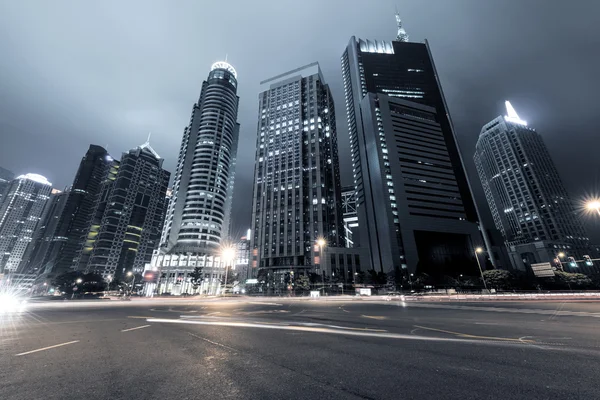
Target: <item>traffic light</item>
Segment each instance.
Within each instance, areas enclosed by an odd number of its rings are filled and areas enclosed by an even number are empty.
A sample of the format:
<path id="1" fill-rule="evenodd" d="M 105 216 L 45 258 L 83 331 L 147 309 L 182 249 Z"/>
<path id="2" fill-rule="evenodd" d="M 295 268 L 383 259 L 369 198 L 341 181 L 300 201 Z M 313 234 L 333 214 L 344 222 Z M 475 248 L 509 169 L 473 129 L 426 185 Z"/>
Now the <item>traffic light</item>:
<path id="1" fill-rule="evenodd" d="M 577 264 L 574 258 L 572 257 L 568 257 L 568 262 L 570 267 L 577 267 Z"/>
<path id="2" fill-rule="evenodd" d="M 590 257 L 589 255 L 583 255 L 583 257 L 584 261 L 587 266 L 593 266 L 593 262 Z"/>

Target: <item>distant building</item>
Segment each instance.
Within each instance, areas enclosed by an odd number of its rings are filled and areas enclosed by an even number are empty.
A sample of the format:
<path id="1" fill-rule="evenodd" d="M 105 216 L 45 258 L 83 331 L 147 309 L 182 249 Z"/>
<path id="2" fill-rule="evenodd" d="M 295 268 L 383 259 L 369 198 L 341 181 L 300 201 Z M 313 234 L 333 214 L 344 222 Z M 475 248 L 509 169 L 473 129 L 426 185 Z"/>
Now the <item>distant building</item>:
<path id="1" fill-rule="evenodd" d="M 478 271 L 475 256 L 475 248 L 484 244 L 478 226 L 478 217 L 451 121 L 428 43 L 410 42 L 397 15 L 398 35 L 395 41 L 364 40 L 352 37 L 341 59 L 349 129 L 361 245 L 368 248 L 371 266 L 378 272 L 426 273 L 439 278 Z"/>
<path id="2" fill-rule="evenodd" d="M 146 264 L 150 263 L 153 251 L 158 248 L 166 207 L 166 190 L 171 174 L 162 168 L 163 160 L 147 142 L 122 154 L 120 162 L 114 162 L 106 179 L 102 184 L 101 193 L 95 208 L 94 216 L 79 258 L 79 270 L 101 274 L 104 278 L 121 277 L 127 272 L 142 273 Z"/>
<path id="3" fill-rule="evenodd" d="M 239 241 L 235 244 L 236 250 L 236 255 L 235 270 L 238 275 L 240 282 L 244 283 L 247 279 L 252 278 L 250 268 L 249 269 L 250 261 L 250 247 L 251 231 L 252 230 L 248 229 L 247 234 L 241 237 Z"/>
<path id="4" fill-rule="evenodd" d="M 189 274 L 197 266 L 203 267 L 206 282 L 211 282 L 202 287 L 209 293 L 216 293 L 224 267 L 219 257 L 222 243 L 229 241 L 230 219 L 239 128 L 237 121 L 238 106 L 237 85 L 237 71 L 225 61 L 213 64 L 207 78 L 203 83 L 199 99 L 193 108 L 189 124 L 184 131 L 177 168 L 174 175 L 173 194 L 167 213 L 159 250 L 153 256 L 150 268 L 160 271 L 159 292 L 181 293 L 194 291 L 189 283 Z"/>
<path id="5" fill-rule="evenodd" d="M 35 174 L 26 174 L 17 177 L 11 181 L 6 192 L 6 197 L 0 207 L 0 272 L 16 272 L 25 254 L 33 239 L 34 233 L 42 216 L 43 211 L 52 189 L 52 185 L 45 177 Z"/>
<path id="6" fill-rule="evenodd" d="M 10 182 L 14 177 L 14 173 L 6 169 L 0 167 L 0 207 L 2 203 L 6 193 L 5 193 L 8 189 Z"/>
<path id="7" fill-rule="evenodd" d="M 26 270 L 35 271 L 41 274 L 40 279 L 50 279 L 56 276 L 69 271 L 76 267 L 78 263 L 78 254 L 89 231 L 102 188 L 102 182 L 106 181 L 110 169 L 115 163 L 113 159 L 103 147 L 96 145 L 90 145 L 80 163 L 72 185 L 63 192 L 53 195 L 45 213 L 33 253 L 27 263 Z"/>
<path id="8" fill-rule="evenodd" d="M 505 239 L 511 261 L 515 268 L 523 270 L 532 263 L 547 262 L 555 263 L 559 253 L 566 254 L 562 264 L 565 270 L 580 271 L 588 271 L 596 269 L 579 262 L 575 268 L 569 266 L 567 262 L 568 257 L 572 257 L 577 261 L 582 261 L 584 255 L 590 255 L 593 249 L 569 195 L 563 184 L 540 134 L 518 116 L 511 104 L 506 101 L 507 115 L 498 117 L 483 126 L 476 147 L 474 159 L 487 201 L 496 226 Z"/>
<path id="9" fill-rule="evenodd" d="M 259 97 L 259 115 L 252 211 L 251 267 L 255 276 L 263 273 L 277 285 L 285 281 L 285 276 L 292 271 L 296 274 L 309 272 L 321 274 L 323 270 L 322 261 L 322 250 L 316 244 L 319 239 L 331 247 L 343 246 L 343 225 L 340 206 L 340 180 L 334 103 L 329 86 L 325 82 L 318 63 L 312 63 L 261 82 Z"/>

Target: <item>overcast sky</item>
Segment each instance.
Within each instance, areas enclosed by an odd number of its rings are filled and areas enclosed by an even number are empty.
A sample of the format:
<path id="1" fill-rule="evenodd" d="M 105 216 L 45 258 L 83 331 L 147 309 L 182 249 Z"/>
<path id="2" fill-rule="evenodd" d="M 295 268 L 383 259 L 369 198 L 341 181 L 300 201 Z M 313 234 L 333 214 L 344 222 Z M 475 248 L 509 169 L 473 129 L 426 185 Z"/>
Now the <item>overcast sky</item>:
<path id="1" fill-rule="evenodd" d="M 234 222 L 239 233 L 250 224 L 250 197 L 254 163 L 259 81 L 317 60 L 336 99 L 343 184 L 350 184 L 349 153 L 339 58 L 352 35 L 363 38 L 393 40 L 396 33 L 394 10 L 398 7 L 411 41 L 429 40 L 479 206 L 488 213 L 472 163 L 475 141 L 483 124 L 503 113 L 503 100 L 510 99 L 520 116 L 543 135 L 568 189 L 577 200 L 587 193 L 600 193 L 599 73 L 600 69 L 600 1 L 589 0 L 255 0 L 249 1 L 125 0 L 0 0 L 0 165 L 18 174 L 30 172 L 43 174 L 59 189 L 71 184 L 79 162 L 90 143 L 107 146 L 113 157 L 144 142 L 152 131 L 151 145 L 165 160 L 165 169 L 174 172 L 182 133 L 211 64 L 227 57 L 238 72 L 241 128 Z M 585 218 L 595 241 L 599 241 L 600 222 Z"/>

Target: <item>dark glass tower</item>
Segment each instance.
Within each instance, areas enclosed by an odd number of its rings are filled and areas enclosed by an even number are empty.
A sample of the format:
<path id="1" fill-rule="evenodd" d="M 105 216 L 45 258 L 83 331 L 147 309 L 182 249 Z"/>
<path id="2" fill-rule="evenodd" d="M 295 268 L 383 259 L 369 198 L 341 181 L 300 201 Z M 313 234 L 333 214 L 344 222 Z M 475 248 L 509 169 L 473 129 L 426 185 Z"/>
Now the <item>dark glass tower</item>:
<path id="1" fill-rule="evenodd" d="M 315 243 L 322 238 L 329 247 L 343 246 L 343 227 L 340 207 L 340 182 L 334 104 L 329 87 L 324 80 L 317 62 L 280 75 L 262 82 L 259 97 L 259 116 L 253 198 L 252 251 L 251 267 L 257 274 L 257 269 L 273 276 L 295 270 L 303 273 L 307 271 L 321 273 L 321 248 Z"/>
<path id="2" fill-rule="evenodd" d="M 42 230 L 28 264 L 27 269 L 37 271 L 49 278 L 65 272 L 78 265 L 78 255 L 91 224 L 95 208 L 100 194 L 102 182 L 106 179 L 110 166 L 114 163 L 112 158 L 103 147 L 91 144 L 81 161 L 72 185 L 63 192 L 53 196 L 42 224 Z"/>
<path id="3" fill-rule="evenodd" d="M 354 177 L 356 187 L 361 245 L 369 248 L 372 267 L 385 272 L 404 270 L 422 272 L 438 276 L 465 273 L 476 267 L 474 251 L 482 242 L 477 223 L 478 217 L 449 115 L 428 43 L 410 43 L 397 17 L 399 28 L 397 40 L 392 42 L 364 40 L 352 37 L 341 59 L 345 90 Z"/>
<path id="4" fill-rule="evenodd" d="M 118 165 L 115 161 L 107 178 L 103 184 L 94 214 L 94 218 L 84 244 L 79 266 L 80 270 L 102 274 L 105 278 L 111 276 L 119 276 L 128 271 L 139 273 L 143 272 L 145 265 L 150 263 L 153 252 L 158 246 L 166 209 L 166 194 L 170 173 L 162 169 L 163 159 L 146 143 L 124 153 Z"/>

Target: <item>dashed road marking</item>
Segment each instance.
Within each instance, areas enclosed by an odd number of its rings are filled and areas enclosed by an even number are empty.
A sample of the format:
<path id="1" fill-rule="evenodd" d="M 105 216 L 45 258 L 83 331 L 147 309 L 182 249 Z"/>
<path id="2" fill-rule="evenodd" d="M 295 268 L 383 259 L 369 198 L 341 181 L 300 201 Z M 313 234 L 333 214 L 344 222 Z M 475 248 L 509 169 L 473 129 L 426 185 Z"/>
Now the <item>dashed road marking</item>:
<path id="1" fill-rule="evenodd" d="M 74 340 L 76 341 L 72 341 L 54 345 L 25 352 L 14 355 L 17 356 L 21 356 L 30 354 L 47 350 L 72 344 L 77 343 L 80 341 L 78 340 Z"/>
<path id="2" fill-rule="evenodd" d="M 140 329 L 146 328 L 152 326 L 150 325 L 144 325 L 140 326 L 127 329 L 121 330 L 121 332 L 127 332 Z"/>

